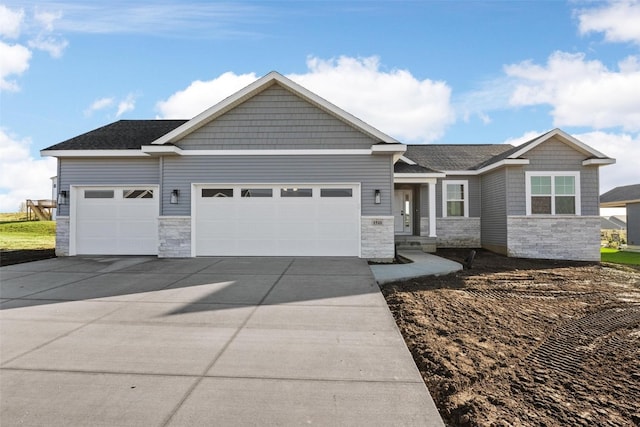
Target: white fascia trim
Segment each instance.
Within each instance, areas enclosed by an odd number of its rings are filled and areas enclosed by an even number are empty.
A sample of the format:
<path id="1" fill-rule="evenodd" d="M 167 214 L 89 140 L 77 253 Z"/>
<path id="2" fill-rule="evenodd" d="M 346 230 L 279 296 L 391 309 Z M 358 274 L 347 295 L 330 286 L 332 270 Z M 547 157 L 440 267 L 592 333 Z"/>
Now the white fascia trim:
<path id="1" fill-rule="evenodd" d="M 165 145 L 161 146 L 153 145 L 145 145 L 141 147 L 141 151 L 152 155 L 155 154 L 182 154 L 182 149 L 176 146 L 172 145 Z"/>
<path id="2" fill-rule="evenodd" d="M 369 149 L 272 149 L 268 150 L 182 150 L 180 154 L 184 156 L 204 156 L 208 155 L 213 156 L 235 156 L 258 155 L 268 156 L 289 155 L 371 155 L 372 151 Z"/>
<path id="3" fill-rule="evenodd" d="M 407 146 L 403 144 L 377 144 L 371 146 L 371 151 L 373 154 L 382 153 L 384 154 L 389 153 L 402 153 L 406 152 Z"/>
<path id="4" fill-rule="evenodd" d="M 41 156 L 60 157 L 64 158 L 67 157 L 146 157 L 150 156 L 141 150 L 133 149 L 127 149 L 117 150 L 112 150 L 43 150 L 40 152 Z"/>
<path id="5" fill-rule="evenodd" d="M 510 155 L 509 158 L 517 158 L 553 137 L 558 136 L 560 137 L 583 153 L 587 153 L 599 158 L 606 159 L 609 157 L 587 145 L 560 129 L 556 128 L 542 135 L 534 142 Z"/>
<path id="6" fill-rule="evenodd" d="M 606 165 L 615 164 L 616 160 L 612 158 L 601 158 L 599 159 L 589 159 L 582 162 L 583 167 L 584 166 L 597 165 Z"/>
<path id="7" fill-rule="evenodd" d="M 628 204 L 640 203 L 640 199 L 637 199 L 633 200 L 624 200 L 612 202 L 601 202 L 599 206 L 602 208 L 603 207 L 615 207 L 626 208 Z"/>
<path id="8" fill-rule="evenodd" d="M 480 175 L 487 172 L 500 167 L 512 165 L 530 165 L 530 159 L 505 159 L 498 162 L 489 165 L 477 170 L 447 170 L 443 171 L 444 174 L 454 176 L 471 176 Z"/>
<path id="9" fill-rule="evenodd" d="M 415 165 L 418 164 L 414 161 L 404 156 L 400 156 L 399 160 L 407 164 L 411 165 Z"/>
<path id="10" fill-rule="evenodd" d="M 394 173 L 394 183 L 423 183 L 436 182 L 437 178 L 444 178 L 446 175 L 443 173 Z"/>
<path id="11" fill-rule="evenodd" d="M 161 144 L 178 140 L 207 123 L 269 87 L 273 84 L 277 83 L 296 94 L 355 127 L 373 138 L 386 143 L 398 143 L 395 139 L 383 133 L 347 112 L 334 105 L 298 84 L 278 73 L 273 71 L 203 112 L 192 119 L 156 140 L 152 144 Z"/>

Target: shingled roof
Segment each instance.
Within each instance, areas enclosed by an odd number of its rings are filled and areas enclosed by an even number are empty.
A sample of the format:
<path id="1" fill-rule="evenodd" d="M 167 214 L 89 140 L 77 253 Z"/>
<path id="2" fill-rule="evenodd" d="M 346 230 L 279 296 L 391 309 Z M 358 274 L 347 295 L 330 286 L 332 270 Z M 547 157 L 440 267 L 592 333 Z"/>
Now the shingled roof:
<path id="1" fill-rule="evenodd" d="M 600 196 L 600 204 L 614 207 L 614 205 L 623 206 L 627 203 L 640 202 L 640 184 L 633 184 L 635 185 L 619 186 L 605 193 Z"/>
<path id="2" fill-rule="evenodd" d="M 139 149 L 144 145 L 149 145 L 153 141 L 166 134 L 186 122 L 188 120 L 120 120 L 54 145 L 44 150 L 113 150 Z"/>
<path id="3" fill-rule="evenodd" d="M 433 145 L 427 144 L 425 145 L 408 145 L 404 156 L 416 162 L 421 166 L 437 171 L 456 170 L 474 170 L 478 168 L 489 160 L 515 148 L 511 145 L 507 144 L 457 144 Z"/>

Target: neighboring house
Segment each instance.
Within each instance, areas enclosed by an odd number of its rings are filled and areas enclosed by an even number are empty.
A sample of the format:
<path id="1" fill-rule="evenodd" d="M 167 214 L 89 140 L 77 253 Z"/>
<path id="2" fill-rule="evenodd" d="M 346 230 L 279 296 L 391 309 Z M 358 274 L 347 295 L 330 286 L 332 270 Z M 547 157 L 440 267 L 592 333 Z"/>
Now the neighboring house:
<path id="1" fill-rule="evenodd" d="M 164 257 L 218 256 L 355 256 L 375 260 L 393 259 L 396 241 L 432 250 L 438 247 L 483 247 L 512 256 L 563 259 L 599 260 L 598 167 L 614 161 L 557 128 L 517 147 L 509 145 L 404 145 L 274 71 L 190 120 L 122 120 L 44 149 L 41 155 L 58 157 L 59 202 L 56 251 L 60 255 L 93 254 L 152 254 Z"/>
<path id="2" fill-rule="evenodd" d="M 630 185 L 617 187 L 605 193 L 600 196 L 600 207 L 606 208 L 621 207 L 626 207 L 627 246 L 627 250 L 636 251 L 640 251 L 640 184 Z"/>
<path id="3" fill-rule="evenodd" d="M 611 247 L 611 246 L 620 247 L 620 245 L 625 244 L 626 246 L 626 223 L 622 221 L 617 217 L 613 216 L 608 217 L 602 216 L 601 219 L 601 245 Z"/>

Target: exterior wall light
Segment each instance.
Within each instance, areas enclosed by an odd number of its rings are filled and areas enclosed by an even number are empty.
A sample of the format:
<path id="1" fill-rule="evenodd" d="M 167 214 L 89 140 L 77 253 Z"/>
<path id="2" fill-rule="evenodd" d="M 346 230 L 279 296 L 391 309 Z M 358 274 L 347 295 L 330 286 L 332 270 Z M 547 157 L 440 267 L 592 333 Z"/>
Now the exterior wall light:
<path id="1" fill-rule="evenodd" d="M 175 189 L 173 189 L 170 196 L 170 204 L 178 204 L 179 190 Z"/>
<path id="2" fill-rule="evenodd" d="M 57 205 L 66 205 L 68 202 L 68 192 L 65 190 L 61 190 L 58 195 Z"/>
<path id="3" fill-rule="evenodd" d="M 374 192 L 374 203 L 377 204 L 381 204 L 381 193 L 379 189 L 375 189 Z"/>

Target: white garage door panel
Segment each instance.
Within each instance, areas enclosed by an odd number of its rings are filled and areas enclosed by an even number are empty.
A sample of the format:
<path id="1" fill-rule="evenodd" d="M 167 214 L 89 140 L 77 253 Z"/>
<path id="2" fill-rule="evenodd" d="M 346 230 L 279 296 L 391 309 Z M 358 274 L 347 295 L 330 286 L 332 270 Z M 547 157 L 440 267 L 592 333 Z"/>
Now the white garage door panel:
<path id="1" fill-rule="evenodd" d="M 157 234 L 158 198 L 157 191 L 152 188 L 139 188 L 143 190 L 149 190 L 148 198 L 124 198 L 127 191 L 139 187 L 119 187 L 99 188 L 88 187 L 76 189 L 75 230 L 76 254 L 107 255 L 146 255 L 157 254 L 158 247 Z M 112 198 L 91 198 L 86 195 L 95 190 L 112 192 Z"/>
<path id="2" fill-rule="evenodd" d="M 248 186 L 232 185 L 199 185 L 194 187 L 195 213 L 195 251 L 198 256 L 236 256 L 240 255 L 257 256 L 359 256 L 359 242 L 360 212 L 359 186 L 351 184 L 321 185 L 302 184 L 299 188 L 312 188 L 313 197 L 280 197 L 280 186 L 260 185 L 252 188 L 272 188 L 272 197 L 240 198 L 241 190 Z M 352 190 L 352 197 L 321 197 L 321 188 L 348 188 Z M 233 189 L 233 197 L 202 197 L 202 188 L 211 189 Z M 209 194 L 218 193 L 212 190 Z"/>

